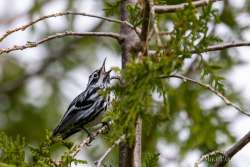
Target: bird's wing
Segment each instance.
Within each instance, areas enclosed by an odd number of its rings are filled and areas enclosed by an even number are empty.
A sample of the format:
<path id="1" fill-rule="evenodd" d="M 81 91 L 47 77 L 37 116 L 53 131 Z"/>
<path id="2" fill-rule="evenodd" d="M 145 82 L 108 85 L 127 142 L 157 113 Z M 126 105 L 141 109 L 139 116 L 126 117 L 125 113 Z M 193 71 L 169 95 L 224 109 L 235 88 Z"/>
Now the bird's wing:
<path id="1" fill-rule="evenodd" d="M 79 121 L 81 121 L 80 124 L 85 124 L 85 122 L 88 122 L 90 116 L 92 115 L 96 108 L 96 104 L 99 100 L 97 99 L 101 97 L 100 96 L 97 92 L 98 91 L 97 88 L 93 88 L 88 90 L 87 90 L 82 93 L 79 95 L 72 101 L 58 126 L 54 131 L 54 134 L 62 133 L 69 130 L 73 128 L 78 128 L 74 126 L 79 126 Z"/>

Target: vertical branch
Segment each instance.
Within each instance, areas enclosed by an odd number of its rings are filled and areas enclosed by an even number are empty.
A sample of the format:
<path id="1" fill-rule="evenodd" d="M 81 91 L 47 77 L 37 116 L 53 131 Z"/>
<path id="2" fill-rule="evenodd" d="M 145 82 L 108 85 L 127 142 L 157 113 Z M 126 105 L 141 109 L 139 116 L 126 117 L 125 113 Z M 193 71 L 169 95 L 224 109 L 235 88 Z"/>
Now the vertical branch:
<path id="1" fill-rule="evenodd" d="M 128 21 L 128 14 L 129 16 L 127 9 L 127 5 L 130 4 L 135 4 L 137 0 L 122 0 L 121 3 L 120 11 L 121 13 L 121 21 L 123 21 L 123 23 L 121 23 L 120 34 L 123 39 L 120 43 L 122 51 L 122 68 L 125 68 L 126 64 L 128 60 L 131 49 L 136 45 L 137 40 L 137 36 L 135 32 L 131 27 L 124 23 L 124 22 Z"/>
<path id="2" fill-rule="evenodd" d="M 133 155 L 134 155 L 134 160 L 133 158 L 134 162 L 133 163 L 134 167 L 141 167 L 141 156 L 142 148 L 141 150 L 142 144 L 141 145 L 142 135 L 142 119 L 139 117 L 138 116 L 136 123 L 135 138 L 135 143 Z"/>
<path id="3" fill-rule="evenodd" d="M 150 22 L 150 13 L 151 9 L 150 5 L 153 3 L 149 1 L 151 0 L 142 0 L 143 4 L 143 13 L 142 28 L 140 36 L 142 48 L 141 52 L 142 56 L 147 56 L 148 54 L 148 34 Z M 135 142 L 133 154 L 134 161 L 133 163 L 134 167 L 141 167 L 141 161 L 142 143 L 141 145 L 142 137 L 142 120 L 139 114 L 138 117 L 136 121 L 135 138 Z"/>
<path id="4" fill-rule="evenodd" d="M 122 68 L 123 70 L 126 66 L 127 61 L 128 61 L 131 49 L 133 48 L 136 42 L 137 38 L 136 33 L 127 25 L 123 23 L 122 22 L 120 30 L 120 34 L 123 38 L 120 42 L 122 53 Z M 125 140 L 119 144 L 119 167 L 132 167 L 133 162 L 132 160 L 133 150 L 128 144 Z M 128 21 L 128 16 L 127 5 L 132 3 L 136 3 L 136 0 L 122 0 L 120 6 L 121 20 L 124 21 Z"/>
<path id="5" fill-rule="evenodd" d="M 150 3 L 149 1 L 151 0 L 143 0 L 143 19 L 142 23 L 141 38 L 142 47 L 143 51 L 142 49 L 142 54 L 143 56 L 147 56 L 148 48 L 148 34 L 150 19 Z"/>

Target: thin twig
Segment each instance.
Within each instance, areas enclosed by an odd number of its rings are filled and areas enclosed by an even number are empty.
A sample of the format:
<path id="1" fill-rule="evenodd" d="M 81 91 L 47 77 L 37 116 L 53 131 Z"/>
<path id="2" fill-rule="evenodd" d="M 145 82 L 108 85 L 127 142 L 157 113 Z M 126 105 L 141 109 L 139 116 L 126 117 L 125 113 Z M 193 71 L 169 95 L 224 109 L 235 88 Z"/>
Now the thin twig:
<path id="1" fill-rule="evenodd" d="M 231 48 L 241 47 L 250 46 L 250 42 L 229 42 L 225 43 L 222 43 L 209 46 L 206 49 L 199 51 L 192 50 L 188 52 L 195 54 L 198 53 L 203 53 L 207 52 L 218 51 L 226 49 Z M 150 50 L 149 53 L 149 55 L 153 55 L 157 53 L 158 53 L 158 51 L 152 50 Z M 163 51 L 159 51 L 162 52 L 163 54 Z"/>
<path id="2" fill-rule="evenodd" d="M 33 48 L 41 44 L 53 39 L 57 38 L 61 38 L 67 36 L 73 36 L 77 37 L 90 36 L 107 37 L 113 38 L 118 40 L 119 41 L 121 40 L 121 36 L 117 33 L 109 32 L 85 32 L 81 33 L 77 32 L 65 31 L 67 32 L 57 33 L 44 38 L 36 42 L 32 42 L 28 41 L 25 45 L 15 45 L 12 47 L 8 48 L 4 48 L 0 49 L 0 55 L 4 53 L 8 53 L 17 50 L 23 50 L 29 48 Z"/>
<path id="3" fill-rule="evenodd" d="M 202 155 L 200 159 L 195 163 L 194 167 L 199 167 L 199 164 L 204 161 L 207 160 L 209 160 L 209 157 L 213 156 L 218 155 L 218 154 L 223 156 L 224 158 L 224 152 L 220 151 L 214 151 L 207 154 L 203 155 Z"/>
<path id="4" fill-rule="evenodd" d="M 231 48 L 237 47 L 250 46 L 250 42 L 229 42 L 227 43 L 223 43 L 210 46 L 206 49 L 203 51 L 202 52 L 202 53 L 205 52 L 215 51 L 222 50 L 226 49 Z"/>
<path id="5" fill-rule="evenodd" d="M 91 134 L 91 136 L 89 136 L 85 139 L 79 144 L 72 147 L 69 151 L 65 153 L 67 155 L 68 154 L 73 157 L 77 157 L 76 156 L 82 149 L 90 144 L 91 144 L 91 142 L 95 140 L 95 138 L 100 134 L 102 134 L 108 129 L 108 125 L 105 125 L 103 126 Z M 53 163 L 57 165 L 55 166 L 61 166 L 63 162 L 61 159 L 60 161 L 57 161 Z"/>
<path id="6" fill-rule="evenodd" d="M 171 13 L 185 9 L 189 4 L 187 3 L 180 3 L 182 4 L 172 5 L 155 5 L 153 8 L 155 12 L 155 13 L 160 14 L 167 13 Z M 211 2 L 214 3 L 212 2 L 223 1 L 221 0 L 199 0 L 191 3 L 195 7 L 199 7 L 204 6 Z"/>
<path id="7" fill-rule="evenodd" d="M 74 157 L 84 148 L 82 147 L 88 146 L 99 134 L 103 134 L 108 128 L 108 125 L 105 125 L 103 126 L 99 129 L 93 133 L 91 134 L 92 135 L 83 140 L 80 144 L 73 147 L 70 151 L 70 155 Z"/>
<path id="8" fill-rule="evenodd" d="M 171 75 L 167 76 L 160 76 L 160 78 L 175 78 L 183 80 L 184 82 L 188 81 L 192 83 L 196 84 L 209 90 L 213 93 L 219 97 L 223 100 L 225 104 L 233 107 L 240 112 L 245 115 L 250 116 L 250 114 L 245 112 L 238 106 L 232 102 L 226 97 L 218 91 L 213 88 L 213 87 L 208 84 L 203 83 L 199 81 L 197 81 L 193 79 L 180 75 Z"/>
<path id="9" fill-rule="evenodd" d="M 96 166 L 97 167 L 101 167 L 102 163 L 107 156 L 112 150 L 115 146 L 119 145 L 125 138 L 125 135 L 122 135 L 119 139 L 114 142 L 111 147 L 108 148 L 105 153 L 101 156 L 99 160 L 95 162 Z"/>
<path id="10" fill-rule="evenodd" d="M 47 15 L 41 17 L 27 24 L 20 26 L 19 27 L 8 30 L 0 37 L 0 42 L 6 38 L 8 36 L 15 32 L 19 31 L 23 31 L 37 23 L 46 19 L 54 17 L 69 15 L 85 16 L 90 17 L 106 20 L 104 21 L 107 21 L 122 24 L 126 24 L 128 26 L 132 28 L 134 28 L 134 26 L 127 21 L 123 21 L 116 19 L 100 16 L 92 14 L 90 14 L 82 12 L 77 12 L 68 11 L 64 12 L 60 12 Z"/>

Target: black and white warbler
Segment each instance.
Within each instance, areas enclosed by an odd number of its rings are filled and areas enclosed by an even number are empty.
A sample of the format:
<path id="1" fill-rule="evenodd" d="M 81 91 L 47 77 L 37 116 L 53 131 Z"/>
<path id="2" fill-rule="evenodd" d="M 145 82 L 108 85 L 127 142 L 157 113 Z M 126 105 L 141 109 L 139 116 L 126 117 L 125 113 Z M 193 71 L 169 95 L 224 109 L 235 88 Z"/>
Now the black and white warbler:
<path id="1" fill-rule="evenodd" d="M 109 102 L 109 96 L 105 96 L 100 94 L 100 90 L 102 90 L 108 87 L 110 83 L 110 74 L 111 70 L 105 72 L 105 63 L 106 59 L 105 59 L 101 68 L 95 71 L 89 76 L 89 80 L 87 86 L 87 88 L 72 101 L 63 117 L 58 126 L 54 129 L 53 133 L 53 137 L 60 135 L 63 139 L 65 139 L 83 129 L 90 137 L 90 132 L 85 127 L 90 127 L 95 125 L 101 122 L 101 118 L 103 114 L 106 110 Z"/>

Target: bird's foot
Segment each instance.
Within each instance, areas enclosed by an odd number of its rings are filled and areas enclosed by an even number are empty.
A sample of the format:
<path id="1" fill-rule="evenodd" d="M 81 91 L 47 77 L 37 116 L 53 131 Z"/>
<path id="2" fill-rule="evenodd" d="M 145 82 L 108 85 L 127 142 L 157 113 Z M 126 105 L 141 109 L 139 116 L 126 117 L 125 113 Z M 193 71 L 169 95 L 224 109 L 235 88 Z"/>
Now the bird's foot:
<path id="1" fill-rule="evenodd" d="M 103 127 L 106 126 L 108 130 L 106 132 L 107 134 L 110 129 L 110 126 L 108 122 L 102 122 L 102 125 Z"/>
<path id="2" fill-rule="evenodd" d="M 88 141 L 90 142 L 86 143 L 86 147 L 87 145 L 88 147 L 92 145 L 90 143 L 96 138 L 91 134 L 89 132 L 88 136 L 89 140 Z"/>

